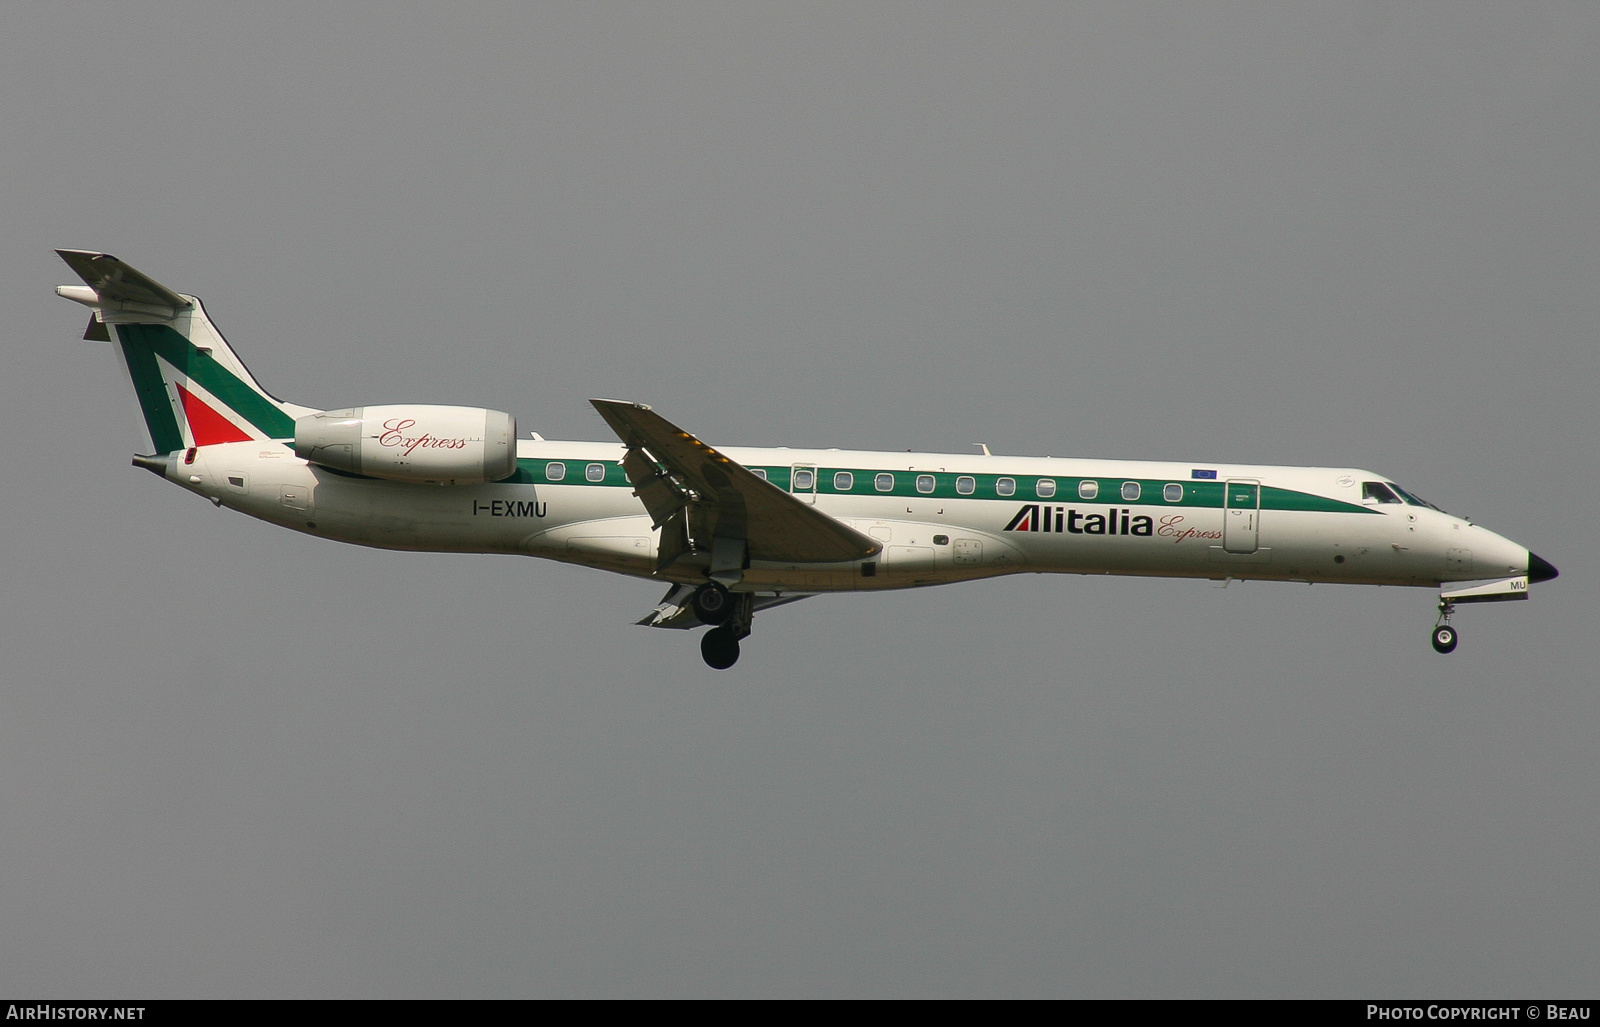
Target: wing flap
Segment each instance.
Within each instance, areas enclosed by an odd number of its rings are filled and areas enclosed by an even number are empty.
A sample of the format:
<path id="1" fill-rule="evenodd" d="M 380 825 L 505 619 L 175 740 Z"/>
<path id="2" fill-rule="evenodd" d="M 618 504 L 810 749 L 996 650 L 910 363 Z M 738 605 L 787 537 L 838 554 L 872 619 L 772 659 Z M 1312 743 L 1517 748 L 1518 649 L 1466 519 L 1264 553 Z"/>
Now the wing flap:
<path id="1" fill-rule="evenodd" d="M 634 489 L 659 527 L 686 506 L 690 509 L 689 528 L 700 548 L 709 549 L 713 537 L 744 540 L 750 559 L 780 562 L 846 562 L 872 556 L 882 549 L 879 543 L 787 493 L 640 404 L 598 399 L 591 401 L 629 450 L 623 464 Z"/>
<path id="2" fill-rule="evenodd" d="M 657 530 L 688 503 L 688 497 L 681 488 L 676 485 L 665 472 L 640 449 L 629 448 L 622 462 L 629 481 L 635 488 L 634 494 L 641 499 L 652 519 L 652 528 Z"/>

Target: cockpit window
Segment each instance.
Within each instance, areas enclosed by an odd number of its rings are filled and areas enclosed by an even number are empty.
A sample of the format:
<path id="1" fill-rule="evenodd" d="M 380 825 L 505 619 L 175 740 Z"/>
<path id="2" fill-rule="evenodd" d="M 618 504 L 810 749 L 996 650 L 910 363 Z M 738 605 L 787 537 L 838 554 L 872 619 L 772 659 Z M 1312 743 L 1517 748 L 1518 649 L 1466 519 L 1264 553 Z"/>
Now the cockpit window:
<path id="1" fill-rule="evenodd" d="M 1416 506 L 1420 506 L 1436 510 L 1440 512 L 1444 512 L 1442 509 L 1420 498 L 1396 485 L 1389 486 L 1402 497 L 1406 503 Z"/>
<path id="2" fill-rule="evenodd" d="M 1363 482 L 1363 502 L 1369 504 L 1401 504 L 1402 501 L 1389 486 L 1382 482 Z"/>

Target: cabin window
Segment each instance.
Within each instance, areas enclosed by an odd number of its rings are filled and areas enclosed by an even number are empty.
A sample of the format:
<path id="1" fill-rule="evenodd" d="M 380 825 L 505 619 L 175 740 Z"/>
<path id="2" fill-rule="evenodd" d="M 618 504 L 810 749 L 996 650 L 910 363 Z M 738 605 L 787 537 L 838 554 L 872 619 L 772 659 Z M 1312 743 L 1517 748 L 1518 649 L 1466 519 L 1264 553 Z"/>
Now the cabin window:
<path id="1" fill-rule="evenodd" d="M 1098 482 L 1093 480 L 1081 480 L 1078 485 L 1078 494 L 1081 499 L 1090 500 L 1097 498 L 1098 494 Z"/>
<path id="2" fill-rule="evenodd" d="M 1014 479 L 1007 477 L 1002 477 L 996 480 L 996 494 L 1002 496 L 1011 496 L 1015 494 L 1016 488 L 1016 484 Z"/>
<path id="3" fill-rule="evenodd" d="M 588 481 L 595 482 L 600 482 L 604 480 L 605 474 L 605 468 L 603 464 L 597 463 L 591 463 L 586 466 L 585 474 Z"/>
<path id="4" fill-rule="evenodd" d="M 846 471 L 837 471 L 833 478 L 833 486 L 836 492 L 849 492 L 853 487 L 853 473 Z"/>
<path id="5" fill-rule="evenodd" d="M 933 475 L 929 474 L 923 474 L 917 476 L 915 484 L 918 492 L 924 494 L 931 494 L 935 488 L 935 479 Z"/>
<path id="6" fill-rule="evenodd" d="M 1040 479 L 1036 481 L 1035 489 L 1037 498 L 1050 498 L 1054 496 L 1056 492 L 1056 482 L 1051 479 Z"/>
<path id="7" fill-rule="evenodd" d="M 763 468 L 750 468 L 751 472 L 760 479 L 764 481 L 768 480 L 768 476 L 767 471 Z"/>
<path id="8" fill-rule="evenodd" d="M 545 470 L 547 480 L 552 481 L 559 481 L 565 478 L 566 470 L 566 466 L 564 462 L 557 461 L 547 462 Z"/>
<path id="9" fill-rule="evenodd" d="M 1386 484 L 1379 482 L 1363 482 L 1363 502 L 1368 505 L 1387 504 L 1402 504 L 1400 499 Z"/>
<path id="10" fill-rule="evenodd" d="M 1121 490 L 1121 497 L 1124 502 L 1133 502 L 1139 500 L 1142 491 L 1140 483 L 1130 481 L 1122 483 Z"/>
<path id="11" fill-rule="evenodd" d="M 880 473 L 875 476 L 874 485 L 877 491 L 884 492 L 892 491 L 894 487 L 894 478 L 892 474 L 886 473 Z"/>
<path id="12" fill-rule="evenodd" d="M 806 492 L 813 491 L 815 486 L 815 479 L 814 470 L 807 468 L 803 469 L 799 468 L 793 470 L 791 492 Z"/>
<path id="13" fill-rule="evenodd" d="M 1169 483 L 1164 486 L 1163 491 L 1163 498 L 1170 503 L 1174 503 L 1181 502 L 1184 496 L 1184 489 L 1181 484 Z"/>
<path id="14" fill-rule="evenodd" d="M 975 479 L 970 476 L 959 476 L 956 480 L 955 486 L 958 494 L 963 495 L 970 495 L 974 493 L 975 489 Z"/>

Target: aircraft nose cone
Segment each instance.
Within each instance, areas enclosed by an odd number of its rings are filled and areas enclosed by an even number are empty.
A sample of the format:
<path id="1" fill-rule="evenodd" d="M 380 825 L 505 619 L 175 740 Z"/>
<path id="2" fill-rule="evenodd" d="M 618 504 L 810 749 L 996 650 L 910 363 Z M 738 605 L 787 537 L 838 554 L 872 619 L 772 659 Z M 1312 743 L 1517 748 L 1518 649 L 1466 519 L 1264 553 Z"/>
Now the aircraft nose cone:
<path id="1" fill-rule="evenodd" d="M 1530 552 L 1528 560 L 1528 574 L 1531 583 L 1537 583 L 1555 579 L 1559 573 L 1553 565 L 1540 557 Z"/>

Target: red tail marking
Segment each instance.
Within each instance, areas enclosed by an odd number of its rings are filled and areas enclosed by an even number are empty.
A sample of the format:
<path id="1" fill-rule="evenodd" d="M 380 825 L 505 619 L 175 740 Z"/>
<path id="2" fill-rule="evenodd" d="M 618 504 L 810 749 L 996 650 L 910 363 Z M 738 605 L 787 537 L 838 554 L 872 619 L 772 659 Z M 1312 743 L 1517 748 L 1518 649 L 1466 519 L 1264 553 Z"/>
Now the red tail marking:
<path id="1" fill-rule="evenodd" d="M 251 441 L 251 437 L 200 399 L 194 396 L 181 385 L 175 383 L 195 445 L 202 446 L 232 442 Z"/>

